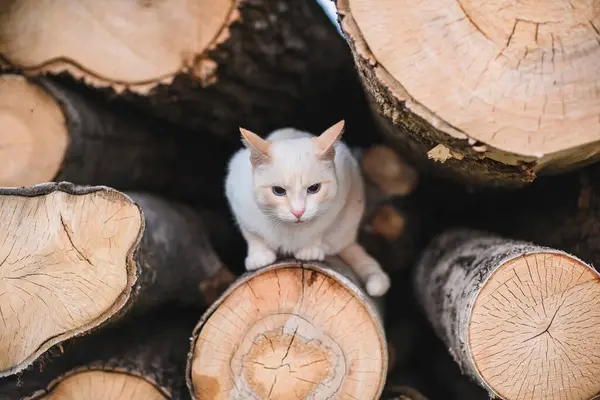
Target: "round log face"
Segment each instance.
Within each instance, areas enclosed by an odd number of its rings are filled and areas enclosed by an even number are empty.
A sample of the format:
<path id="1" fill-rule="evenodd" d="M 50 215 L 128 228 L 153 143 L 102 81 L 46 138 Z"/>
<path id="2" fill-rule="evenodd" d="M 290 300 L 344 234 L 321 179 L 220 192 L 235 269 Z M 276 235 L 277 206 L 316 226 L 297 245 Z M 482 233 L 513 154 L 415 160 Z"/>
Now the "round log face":
<path id="1" fill-rule="evenodd" d="M 73 195 L 57 191 L 38 197 L 0 196 L 0 327 L 0 377 L 19 371 L 52 346 L 100 324 L 121 308 L 128 299 L 135 275 L 135 267 L 130 254 L 137 240 L 143 221 L 136 205 L 118 192 L 100 190 L 86 195 Z"/>
<path id="2" fill-rule="evenodd" d="M 53 180 L 56 176 L 62 164 L 67 148 L 69 139 L 64 116 L 60 108 L 52 98 L 39 87 L 29 82 L 22 76 L 8 74 L 0 76 L 0 158 L 2 165 L 0 172 L 0 186 L 6 186 L 15 187 L 32 185 Z"/>
<path id="3" fill-rule="evenodd" d="M 371 64 L 384 71 L 378 77 L 407 108 L 447 134 L 459 138 L 466 138 L 464 134 L 494 148 L 511 154 L 528 157 L 539 157 L 595 142 L 600 139 L 600 67 L 600 3 L 596 1 L 571 2 L 567 0 L 511 2 L 502 0 L 484 1 L 469 0 L 411 1 L 381 0 L 374 6 L 371 0 L 338 0 L 340 7 L 354 19 L 358 32 L 347 32 L 360 47 L 359 52 L 370 52 Z"/>
<path id="4" fill-rule="evenodd" d="M 160 82 L 168 82 L 183 69 L 193 67 L 201 69 L 205 66 L 195 58 L 206 50 L 219 35 L 226 25 L 234 4 L 234 0 L 177 0 L 159 1 L 149 0 L 127 1 L 114 0 L 100 2 L 93 0 L 78 1 L 68 0 L 7 0 L 0 5 L 0 53 L 10 64 L 20 66 L 31 72 L 59 72 L 66 71 L 95 85 L 123 84 L 136 91 L 145 91 Z"/>
<path id="5" fill-rule="evenodd" d="M 561 393 L 561 398 L 587 400 L 600 393 L 600 342 L 597 337 L 600 324 L 600 277 L 598 273 L 579 261 L 563 254 L 547 252 L 525 255 L 508 261 L 491 275 L 478 294 L 473 305 L 469 326 L 469 348 L 478 373 L 494 392 L 506 399 L 551 399 L 556 393 Z"/>
<path id="6" fill-rule="evenodd" d="M 273 269 L 255 275 L 233 290 L 205 322 L 194 345 L 191 372 L 192 389 L 196 399 L 220 399 L 253 397 L 276 399 L 302 399 L 343 398 L 378 399 L 381 393 L 385 379 L 387 359 L 385 339 L 372 312 L 358 296 L 333 277 L 304 266 L 290 264 L 289 267 Z"/>
<path id="7" fill-rule="evenodd" d="M 36 396 L 30 397 L 30 399 L 59 400 L 77 400 L 81 399 L 94 400 L 163 400 L 170 397 L 152 383 L 143 378 L 123 372 L 114 372 L 99 370 L 91 370 L 75 373 L 65 378 L 61 378 L 47 394 L 40 397 Z"/>

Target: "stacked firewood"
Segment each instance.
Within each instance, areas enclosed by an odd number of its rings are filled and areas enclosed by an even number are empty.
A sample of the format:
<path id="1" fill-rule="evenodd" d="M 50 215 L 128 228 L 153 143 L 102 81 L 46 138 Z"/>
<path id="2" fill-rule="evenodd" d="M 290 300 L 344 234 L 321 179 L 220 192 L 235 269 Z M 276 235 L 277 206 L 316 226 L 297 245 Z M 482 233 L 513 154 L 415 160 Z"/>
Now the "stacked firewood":
<path id="1" fill-rule="evenodd" d="M 600 89 L 599 14 L 593 5 L 467 3 L 349 0 L 334 0 L 338 15 L 333 24 L 315 0 L 78 1 L 4 0 L 0 6 L 0 294 L 0 399 L 460 399 L 591 399 L 600 393 L 600 275 L 593 266 L 600 264 Z M 243 270 L 246 246 L 227 206 L 222 186 L 228 159 L 240 147 L 239 126 L 263 135 L 287 125 L 317 133 L 343 118 L 346 122 L 345 140 L 354 150 L 366 181 L 367 203 L 359 240 L 392 277 L 392 288 L 384 298 L 371 298 L 350 270 L 335 256 L 319 263 L 284 259 L 250 274 Z"/>

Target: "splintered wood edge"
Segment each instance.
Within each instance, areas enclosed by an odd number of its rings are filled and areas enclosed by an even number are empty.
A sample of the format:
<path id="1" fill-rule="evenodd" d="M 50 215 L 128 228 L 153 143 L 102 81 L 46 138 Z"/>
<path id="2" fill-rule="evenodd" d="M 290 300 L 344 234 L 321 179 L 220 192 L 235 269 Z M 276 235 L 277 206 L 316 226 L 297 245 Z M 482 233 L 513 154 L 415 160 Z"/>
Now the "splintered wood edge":
<path id="1" fill-rule="evenodd" d="M 72 370 L 52 381 L 46 389 L 42 389 L 24 398 L 23 400 L 32 400 L 43 399 L 48 400 L 75 399 L 102 400 L 106 399 L 117 400 L 158 400 L 171 399 L 172 395 L 167 389 L 163 388 L 155 381 L 143 375 L 122 368 L 80 367 Z"/>
<path id="2" fill-rule="evenodd" d="M 69 142 L 69 135 L 64 115 L 59 105 L 47 92 L 21 75 L 11 74 L 0 75 L 0 158 L 2 165 L 0 172 L 0 186 L 28 186 L 53 180 L 61 168 Z"/>
<path id="3" fill-rule="evenodd" d="M 1 321 L 5 331 L 12 326 L 14 332 L 4 335 L 0 334 L 0 377 L 14 374 L 26 368 L 50 348 L 68 339 L 91 331 L 118 314 L 129 301 L 132 289 L 137 279 L 138 267 L 134 259 L 134 254 L 140 242 L 145 226 L 142 209 L 125 194 L 105 186 L 79 186 L 66 182 L 48 183 L 22 188 L 0 188 L 0 204 L 7 201 L 15 203 L 11 210 L 5 205 L 0 208 L 0 221 L 11 211 L 16 220 L 10 220 L 0 243 L 4 243 L 12 237 L 12 245 L 0 245 L 0 256 L 4 261 L 0 266 L 0 296 L 10 295 L 11 290 L 17 290 L 8 300 L 4 298 L 0 307 Z M 94 232 L 91 222 L 81 220 L 86 211 L 103 205 L 110 216 L 102 222 L 99 232 Z M 15 271 L 8 269 L 26 259 L 28 255 L 21 254 L 27 244 L 28 235 L 36 235 L 34 246 L 29 255 L 34 260 Z M 98 252 L 85 249 L 94 238 L 85 238 L 86 234 L 97 234 L 110 235 L 99 239 Z M 79 275 L 82 271 L 93 271 L 102 287 L 91 287 L 92 281 Z M 117 234 L 128 244 L 117 249 L 119 253 L 111 259 Z M 50 222 L 54 230 L 50 232 L 39 229 L 38 221 Z M 80 284 L 83 288 L 61 283 L 65 276 Z M 40 273 L 44 260 L 49 260 L 51 268 Z M 46 282 L 52 289 L 47 288 L 40 279 L 54 279 L 56 283 Z M 20 327 L 28 313 L 32 321 L 25 321 L 26 327 Z M 93 219 L 100 221 L 101 214 L 93 214 Z M 82 230 L 78 231 L 78 224 L 84 223 Z M 39 294 L 49 294 L 49 298 L 45 299 Z M 23 294 L 31 296 L 29 300 L 23 298 Z M 46 207 L 48 202 L 54 202 L 50 208 Z M 8 276 L 18 271 L 19 276 Z M 84 243 L 74 244 L 80 238 Z M 108 282 L 112 282 L 117 288 L 111 287 Z M 41 213 L 41 217 L 36 219 L 36 213 Z M 120 207 L 109 208 L 120 203 Z M 81 210 L 73 210 L 76 205 Z M 59 273 L 54 278 L 51 273 Z M 91 295 L 99 295 L 96 300 Z M 112 219 L 112 226 L 107 222 Z"/>
<path id="4" fill-rule="evenodd" d="M 377 382 L 377 387 L 371 390 L 373 397 L 363 397 L 377 399 L 383 392 L 388 366 L 388 352 L 383 323 L 379 315 L 374 302 L 349 279 L 341 274 L 322 265 L 311 263 L 302 263 L 295 261 L 283 261 L 253 272 L 245 273 L 233 284 L 221 296 L 204 314 L 193 331 L 186 370 L 186 380 L 192 398 L 199 399 L 220 399 L 219 394 L 224 395 L 225 391 L 221 390 L 222 380 L 232 381 L 230 372 L 226 378 L 222 373 L 214 376 L 198 372 L 209 367 L 206 362 L 210 361 L 198 354 L 198 346 L 201 341 L 208 343 L 206 339 L 201 337 L 210 320 L 224 308 L 229 312 L 235 312 L 226 304 L 237 294 L 249 289 L 249 293 L 258 303 L 257 291 L 269 295 L 267 290 L 262 291 L 252 287 L 248 282 L 269 274 L 275 274 L 279 283 L 279 273 L 288 273 L 292 270 L 303 271 L 299 277 L 302 299 L 304 299 L 304 279 L 315 281 L 321 279 L 321 287 L 324 280 L 328 280 L 337 286 L 338 290 L 348 293 L 348 299 L 338 313 L 354 299 L 358 308 L 363 310 L 372 330 L 373 337 L 379 342 L 379 350 L 374 360 L 380 364 L 372 371 L 353 371 L 352 365 L 347 366 L 348 370 L 339 366 L 326 364 L 321 372 L 327 373 L 336 367 L 343 377 L 333 377 L 343 382 L 347 370 L 348 372 L 368 375 L 363 380 L 368 381 L 369 377 Z M 260 349 L 266 350 L 271 349 L 274 353 L 283 346 L 282 339 L 285 343 L 284 360 L 288 355 L 296 337 L 301 335 L 300 324 L 304 327 L 313 326 L 310 320 L 298 315 L 295 308 L 287 312 L 281 312 L 281 307 L 276 307 L 277 311 L 272 310 L 264 315 L 260 315 L 260 308 L 254 304 L 255 309 L 250 312 L 258 312 L 257 319 L 252 319 L 242 329 L 244 334 L 252 333 L 252 329 L 256 330 L 255 334 L 261 337 L 260 341 L 254 342 L 246 337 L 241 339 L 235 346 L 235 353 L 248 350 L 247 356 L 251 354 L 255 358 L 265 354 Z M 327 361 L 329 356 L 335 356 L 333 347 L 337 347 L 338 352 L 344 355 L 344 365 L 346 361 L 346 356 L 339 345 L 335 342 L 336 338 L 325 335 L 319 340 L 315 338 L 297 343 L 293 352 L 295 358 L 306 361 L 309 356 L 319 358 L 313 362 L 323 363 Z M 249 384 L 260 391 L 272 392 L 277 381 L 277 374 L 275 374 L 275 382 L 264 382 L 265 376 L 259 372 L 253 373 L 249 378 L 243 373 L 248 373 L 240 359 L 235 368 L 240 370 L 234 376 L 247 383 L 246 379 L 250 379 Z M 315 382 L 316 376 L 303 382 L 309 384 L 310 388 L 302 387 L 301 394 L 307 394 L 320 387 Z M 229 359 L 208 358 L 219 363 L 218 368 L 229 360 L 231 365 L 237 359 L 233 353 Z M 223 333 L 222 337 L 227 337 L 223 329 L 225 319 L 220 319 L 219 323 L 211 327 Z M 268 320 L 262 328 L 271 327 L 269 332 L 257 328 L 256 324 Z M 285 329 L 288 324 L 290 329 L 293 321 L 297 324 L 294 331 L 286 333 Z M 360 330 L 353 330 L 351 334 L 355 334 L 365 340 L 364 331 L 362 337 Z M 291 287 L 281 284 L 281 289 L 286 288 L 286 296 L 290 294 Z M 273 307 L 274 301 L 265 301 L 266 307 Z M 203 381 L 201 386 L 194 380 L 199 376 Z M 286 387 L 286 397 L 293 390 Z M 305 278 L 305 272 L 312 273 L 309 277 Z M 371 348 L 368 354 L 374 354 L 375 350 Z M 287 363 L 281 365 L 288 365 L 291 372 L 293 367 Z M 232 327 L 234 329 L 241 329 L 238 325 Z M 319 314 L 323 310 L 319 310 L 313 317 Z M 273 332 L 278 327 L 278 335 Z M 269 370 L 269 368 L 263 368 L 263 372 Z M 306 367 L 307 363 L 298 367 Z M 277 296 L 282 296 L 280 290 Z M 244 313 L 249 312 L 244 307 Z M 270 383 L 270 389 L 265 387 Z M 339 339 L 345 338 L 343 334 Z M 353 382 L 360 382 L 360 379 Z M 236 386 L 239 392 L 240 387 Z M 337 296 L 332 296 L 338 300 Z M 236 324 L 241 322 L 236 320 Z M 222 349 L 219 354 L 223 354 Z M 275 342 L 278 346 L 274 347 Z M 229 389 L 233 389 L 232 385 Z"/>
<path id="5" fill-rule="evenodd" d="M 29 76 L 66 73 L 90 86 L 101 88 L 109 87 L 119 94 L 126 90 L 142 95 L 148 94 L 153 88 L 161 84 L 170 84 L 178 74 L 187 73 L 195 77 L 204 87 L 216 82 L 217 63 L 209 58 L 208 52 L 230 38 L 229 27 L 240 18 L 238 8 L 241 0 L 203 0 L 195 2 L 181 0 L 124 2 L 117 0 L 102 3 L 92 0 L 87 0 L 78 5 L 74 0 L 59 0 L 42 5 L 36 0 L 7 0 L 6 8 L 0 10 L 0 67 L 15 67 Z M 45 35 L 39 35 L 39 21 L 44 21 Z M 10 1 L 20 1 L 19 7 L 11 7 Z M 122 21 L 128 21 L 133 27 L 124 27 Z M 88 15 L 89 19 L 82 19 L 80 15 Z M 112 21 L 113 15 L 117 16 L 117 22 Z M 151 33 L 144 35 L 144 29 Z M 64 10 L 72 10 L 70 14 Z"/>
<path id="6" fill-rule="evenodd" d="M 463 152 L 467 150 L 473 155 L 482 156 L 508 165 L 517 166 L 523 163 L 527 163 L 533 166 L 535 171 L 554 171 L 567 169 L 587 164 L 600 158 L 600 137 L 597 133 L 600 123 L 593 111 L 583 125 L 590 125 L 585 128 L 581 127 L 582 123 L 573 122 L 570 126 L 576 126 L 580 139 L 560 139 L 565 135 L 560 135 L 567 127 L 558 127 L 553 130 L 549 130 L 546 136 L 540 134 L 536 136 L 534 131 L 544 125 L 537 121 L 515 122 L 521 124 L 516 127 L 505 128 L 502 132 L 502 139 L 496 138 L 496 134 L 491 134 L 489 129 L 484 133 L 477 123 L 463 118 L 465 129 L 456 123 L 449 123 L 452 117 L 456 118 L 459 113 L 449 109 L 445 111 L 451 118 L 442 118 L 440 113 L 433 112 L 430 107 L 415 99 L 403 85 L 397 80 L 386 66 L 389 62 L 384 66 L 374 53 L 381 50 L 385 43 L 378 43 L 374 49 L 370 47 L 351 9 L 351 5 L 364 0 L 336 0 L 341 29 L 352 48 L 355 58 L 364 65 L 368 65 L 381 85 L 415 115 L 430 125 L 432 129 L 438 132 L 435 136 L 440 145 L 447 145 L 453 150 L 453 143 L 464 143 L 468 140 L 469 146 L 460 145 Z M 478 1 L 457 2 L 453 0 L 445 0 L 448 4 L 435 8 L 439 10 L 452 9 L 441 18 L 449 20 L 438 23 L 449 25 L 453 23 L 466 25 L 460 28 L 478 36 L 476 46 L 486 47 L 486 54 L 495 49 L 508 48 L 506 41 L 501 38 L 489 38 L 468 14 L 480 12 L 482 19 L 488 9 L 479 10 L 473 3 Z M 536 40 L 542 26 L 546 29 L 543 22 L 537 24 L 529 18 L 517 16 L 513 28 L 514 39 L 519 39 L 525 50 L 525 58 L 528 54 L 524 39 L 524 32 L 528 30 L 526 25 L 531 24 L 531 37 L 535 36 Z M 598 25 L 600 25 L 600 13 L 588 23 L 581 23 L 579 29 L 586 30 L 586 38 L 590 43 L 599 40 L 593 36 L 598 36 Z M 402 117 L 398 113 L 383 107 L 383 114 L 395 124 L 399 124 Z M 545 113 L 549 116 L 548 126 L 559 123 L 552 120 L 552 116 L 566 111 L 559 106 L 559 110 Z M 496 61 L 503 56 L 501 62 L 507 64 L 518 62 L 502 53 L 496 57 Z M 406 60 L 410 57 L 404 57 L 396 44 L 396 54 L 390 60 Z M 473 113 L 479 115 L 487 115 L 485 111 L 480 110 L 469 103 L 464 109 L 473 109 Z M 552 38 L 552 47 L 556 38 L 550 32 L 544 32 L 544 47 L 547 39 Z M 593 110 L 592 102 L 599 103 L 600 98 L 588 100 L 584 105 Z M 509 139 L 515 137 L 514 131 L 520 131 L 523 137 L 511 143 Z M 428 30 L 427 24 L 418 22 L 414 17 L 412 24 Z M 420 7 L 422 3 L 403 2 L 412 7 Z M 445 76 L 445 84 L 451 85 L 453 81 Z M 541 107 L 541 102 L 529 108 L 536 109 Z M 491 112 L 501 110 L 502 107 L 491 108 Z M 510 118 L 494 118 L 499 121 L 506 121 Z M 457 159 L 462 159 L 465 155 L 457 153 Z M 406 37 L 411 35 L 399 34 L 394 37 Z M 577 119 L 582 114 L 570 113 Z M 527 136 L 534 137 L 535 141 L 528 141 Z M 476 107 L 484 107 L 487 103 L 483 102 Z M 585 13 L 590 10 L 581 10 L 582 18 Z M 419 84 L 418 79 L 413 78 L 414 84 Z M 590 57 L 587 51 L 581 50 L 586 56 Z M 491 2 L 491 9 L 498 2 Z M 420 63 L 413 60 L 411 66 Z M 417 53 L 422 54 L 422 45 Z M 519 64 L 510 68 L 519 69 Z M 532 126 L 533 122 L 538 124 L 537 128 Z M 436 15 L 427 12 L 422 15 Z M 379 31 L 381 32 L 381 21 L 379 21 Z M 544 104 L 543 111 L 549 111 Z M 548 50 L 539 48 L 541 53 Z M 518 12 L 516 5 L 512 11 Z M 431 99 L 437 96 L 433 95 L 426 98 Z M 547 135 L 553 140 L 545 140 Z M 411 36 L 419 38 L 418 33 Z M 452 35 L 441 35 L 436 38 L 448 36 Z M 594 84 L 590 78 L 590 87 Z M 537 47 L 537 43 L 533 48 L 535 52 Z M 395 25 L 404 26 L 401 22 Z M 483 23 L 486 30 L 488 24 Z M 517 26 L 521 21 L 523 26 Z M 460 35 L 454 31 L 454 36 Z M 562 50 L 562 41 L 559 46 Z M 512 48 L 513 53 L 518 51 Z M 379 39 L 384 40 L 385 35 Z"/>
<path id="7" fill-rule="evenodd" d="M 553 393 L 562 393 L 567 398 L 575 400 L 590 400 L 600 394 L 600 342 L 597 337 L 600 324 L 600 274 L 586 263 L 571 255 L 554 250 L 542 250 L 506 260 L 488 277 L 475 297 L 469 319 L 467 348 L 480 379 L 498 397 L 511 400 L 532 399 L 551 399 Z"/>

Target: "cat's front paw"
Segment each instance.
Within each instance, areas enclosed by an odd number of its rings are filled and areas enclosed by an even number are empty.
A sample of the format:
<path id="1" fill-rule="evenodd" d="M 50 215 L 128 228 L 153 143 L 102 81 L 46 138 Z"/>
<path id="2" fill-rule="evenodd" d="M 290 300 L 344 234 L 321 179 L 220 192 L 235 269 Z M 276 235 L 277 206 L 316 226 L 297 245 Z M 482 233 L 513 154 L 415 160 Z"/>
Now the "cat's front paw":
<path id="1" fill-rule="evenodd" d="M 384 295 L 388 291 L 391 284 L 391 280 L 387 274 L 383 272 L 377 272 L 368 276 L 366 283 L 366 289 L 368 294 L 373 297 L 379 297 Z"/>
<path id="2" fill-rule="evenodd" d="M 259 251 L 255 251 L 249 253 L 245 260 L 245 265 L 247 270 L 252 271 L 250 270 L 255 270 L 273 263 L 276 259 L 276 255 L 273 251 L 267 250 L 263 250 Z"/>
<path id="3" fill-rule="evenodd" d="M 294 257 L 299 260 L 314 260 L 321 261 L 325 259 L 325 250 L 323 246 L 311 246 L 300 250 L 294 254 Z"/>

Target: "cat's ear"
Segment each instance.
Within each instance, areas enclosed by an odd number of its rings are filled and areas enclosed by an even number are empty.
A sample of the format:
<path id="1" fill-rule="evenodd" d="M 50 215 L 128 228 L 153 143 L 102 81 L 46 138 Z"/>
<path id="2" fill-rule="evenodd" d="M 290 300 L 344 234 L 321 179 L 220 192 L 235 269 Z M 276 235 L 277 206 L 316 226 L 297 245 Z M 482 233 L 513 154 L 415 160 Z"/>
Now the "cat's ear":
<path id="1" fill-rule="evenodd" d="M 335 155 L 335 144 L 341 137 L 344 131 L 344 127 L 345 121 L 341 120 L 326 130 L 319 136 L 313 139 L 316 145 L 317 150 L 317 157 L 324 159 L 333 160 Z"/>
<path id="2" fill-rule="evenodd" d="M 242 141 L 245 146 L 250 150 L 251 155 L 250 159 L 253 166 L 255 166 L 261 163 L 269 161 L 270 159 L 269 153 L 271 145 L 270 141 L 263 139 L 256 134 L 250 131 L 240 127 L 240 131 L 242 135 Z"/>

